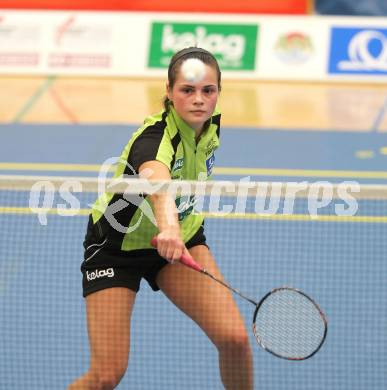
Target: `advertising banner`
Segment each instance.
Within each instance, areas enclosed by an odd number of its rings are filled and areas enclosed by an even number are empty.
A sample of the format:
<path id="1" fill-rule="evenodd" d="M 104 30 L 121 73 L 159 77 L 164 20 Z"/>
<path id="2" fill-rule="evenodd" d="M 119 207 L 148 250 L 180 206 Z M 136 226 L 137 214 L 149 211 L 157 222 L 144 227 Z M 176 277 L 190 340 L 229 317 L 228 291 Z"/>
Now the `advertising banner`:
<path id="1" fill-rule="evenodd" d="M 278 80 L 368 82 L 387 83 L 387 21 L 382 18 L 337 18 L 317 16 L 272 16 L 213 14 L 176 14 L 137 12 L 28 11 L 0 10 L 0 74 L 100 76 L 111 77 L 165 77 L 168 64 L 174 53 L 184 47 L 197 46 L 205 48 L 212 52 L 219 62 L 223 79 L 258 80 Z"/>
<path id="2" fill-rule="evenodd" d="M 375 75 L 383 75 L 387 76 L 387 27 L 383 28 L 371 27 L 348 27 L 334 26 L 331 31 L 329 58 L 329 66 L 328 70 L 329 74 Z"/>
<path id="3" fill-rule="evenodd" d="M 42 38 L 42 28 L 39 22 L 26 18 L 20 21 L 13 20 L 5 15 L 0 15 L 0 71 L 2 67 L 14 67 L 22 69 L 29 68 L 34 68 L 38 67 L 42 60 L 41 44 Z"/>
<path id="4" fill-rule="evenodd" d="M 112 54 L 112 28 L 109 23 L 101 21 L 87 21 L 80 15 L 69 14 L 59 18 L 53 29 L 50 42 L 51 46 L 48 51 L 47 66 L 49 69 L 72 68 L 79 68 L 92 69 L 94 68 L 107 69 L 111 67 Z"/>
<path id="5" fill-rule="evenodd" d="M 257 68 L 257 72 L 260 77 L 268 78 L 301 79 L 315 79 L 320 77 L 325 72 L 326 54 L 328 45 L 329 27 L 318 20 L 310 19 L 292 18 L 286 21 L 279 19 L 273 19 L 262 25 L 259 44 L 259 62 Z"/>
<path id="6" fill-rule="evenodd" d="M 179 50 L 191 46 L 197 46 L 202 47 L 212 52 L 217 59 L 222 70 L 239 70 L 243 71 L 247 70 L 254 71 L 257 42 L 258 25 L 241 24 L 231 23 L 177 23 L 176 22 L 156 22 L 152 23 L 150 40 L 148 64 L 149 68 L 166 68 L 168 65 L 173 54 Z"/>

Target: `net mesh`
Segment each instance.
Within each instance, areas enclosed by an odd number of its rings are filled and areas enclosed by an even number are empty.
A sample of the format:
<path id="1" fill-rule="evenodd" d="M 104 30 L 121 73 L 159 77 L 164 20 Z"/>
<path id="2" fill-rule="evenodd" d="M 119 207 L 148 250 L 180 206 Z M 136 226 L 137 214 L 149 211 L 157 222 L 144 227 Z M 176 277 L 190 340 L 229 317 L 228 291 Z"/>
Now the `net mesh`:
<path id="1" fill-rule="evenodd" d="M 255 388 L 279 390 L 349 389 L 353 390 L 384 389 L 387 385 L 387 283 L 387 192 L 384 186 L 332 186 L 327 183 L 235 183 L 213 182 L 199 191 L 191 183 L 179 185 L 185 195 L 194 192 L 198 199 L 196 206 L 206 215 L 205 232 L 209 245 L 226 280 L 249 296 L 259 299 L 272 288 L 284 285 L 297 287 L 314 297 L 327 315 L 330 328 L 327 340 L 320 352 L 310 360 L 297 364 L 277 359 L 258 348 L 250 331 L 254 357 Z M 89 352 L 84 301 L 82 297 L 80 265 L 83 258 L 83 243 L 90 206 L 98 195 L 98 184 L 95 180 L 81 179 L 0 177 L 0 346 L 3 358 L 0 367 L 0 389 L 62 389 L 88 369 Z M 128 369 L 117 389 L 222 389 L 218 368 L 218 352 L 198 327 L 178 310 L 162 293 L 155 293 L 143 282 L 132 315 L 130 359 Z M 254 306 L 236 298 L 246 324 L 250 329 Z M 129 189 L 136 193 L 145 184 L 139 181 L 110 187 L 120 191 Z"/>

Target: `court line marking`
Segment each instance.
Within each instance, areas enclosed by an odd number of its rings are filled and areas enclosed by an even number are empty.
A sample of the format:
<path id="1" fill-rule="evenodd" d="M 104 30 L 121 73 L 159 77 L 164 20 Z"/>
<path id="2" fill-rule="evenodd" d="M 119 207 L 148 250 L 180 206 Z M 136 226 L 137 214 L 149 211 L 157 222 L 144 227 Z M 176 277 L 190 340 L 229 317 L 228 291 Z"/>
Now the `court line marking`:
<path id="1" fill-rule="evenodd" d="M 362 171 L 340 170 L 297 169 L 263 168 L 249 168 L 227 167 L 215 167 L 213 171 L 214 175 L 249 176 L 280 176 L 297 177 L 342 178 L 355 178 L 378 179 L 387 179 L 387 171 Z M 19 171 L 24 171 L 75 172 L 99 172 L 101 166 L 97 164 L 76 164 L 54 163 L 5 163 L 0 163 L 0 170 Z"/>
<path id="2" fill-rule="evenodd" d="M 387 111 L 387 97 L 386 97 L 383 104 L 377 114 L 372 125 L 371 130 L 371 131 L 376 132 L 378 131 L 381 124 Z"/>
<path id="3" fill-rule="evenodd" d="M 236 219 L 259 220 L 267 220 L 288 221 L 317 222 L 337 222 L 344 223 L 342 222 L 353 223 L 353 222 L 360 223 L 387 223 L 387 216 L 348 216 L 326 215 L 320 215 L 314 216 L 307 214 L 260 214 L 248 213 L 244 214 L 238 213 L 233 213 L 225 215 L 218 214 L 212 213 L 202 213 L 207 218 L 213 218 Z"/>
<path id="4" fill-rule="evenodd" d="M 72 125 L 77 124 L 80 122 L 75 114 L 68 106 L 64 101 L 58 92 L 52 86 L 50 89 L 50 95 L 53 100 L 58 107 L 69 120 Z"/>
<path id="5" fill-rule="evenodd" d="M 366 215 L 362 216 L 350 216 L 322 215 L 312 216 L 308 214 L 266 214 L 244 213 L 234 213 L 228 214 L 203 212 L 202 214 L 205 218 L 220 219 L 234 219 L 257 220 L 295 221 L 306 222 L 329 222 L 352 223 L 378 223 L 387 224 L 387 216 L 370 216 Z M 58 209 L 48 208 L 39 208 L 39 212 L 31 210 L 29 207 L 0 207 L 0 214 L 30 215 L 34 214 L 35 215 L 43 214 L 58 215 Z M 92 210 L 88 209 L 81 209 L 77 210 L 75 215 L 73 209 L 60 209 L 61 216 L 88 216 Z"/>
<path id="6" fill-rule="evenodd" d="M 0 207 L 0 214 L 8 214 L 29 215 L 33 214 L 36 215 L 43 214 L 58 215 L 58 209 L 48 208 L 39 208 L 39 213 L 35 211 L 28 207 L 11 207 L 5 206 L 7 207 Z M 61 216 L 86 216 L 90 214 L 91 210 L 89 209 L 81 209 L 77 210 L 75 215 L 74 210 L 68 209 L 60 209 Z"/>
<path id="7" fill-rule="evenodd" d="M 6 163 L 0 163 L 0 170 L 31 171 L 63 171 L 92 172 L 97 172 L 100 170 L 101 166 L 97 164 L 78 164 L 56 163 Z"/>
<path id="8" fill-rule="evenodd" d="M 278 176 L 301 177 L 316 177 L 325 178 L 329 177 L 346 178 L 364 178 L 383 179 L 387 179 L 387 171 L 362 171 L 340 170 L 328 170 L 306 169 L 291 169 L 269 168 L 250 168 L 218 167 L 214 169 L 214 173 L 221 175 L 243 175 L 250 176 L 248 175 L 257 176 Z"/>
<path id="9" fill-rule="evenodd" d="M 45 79 L 43 83 L 35 92 L 26 102 L 15 116 L 11 122 L 15 123 L 20 122 L 23 118 L 39 99 L 50 87 L 52 83 L 56 80 L 57 76 L 49 76 L 49 77 Z"/>

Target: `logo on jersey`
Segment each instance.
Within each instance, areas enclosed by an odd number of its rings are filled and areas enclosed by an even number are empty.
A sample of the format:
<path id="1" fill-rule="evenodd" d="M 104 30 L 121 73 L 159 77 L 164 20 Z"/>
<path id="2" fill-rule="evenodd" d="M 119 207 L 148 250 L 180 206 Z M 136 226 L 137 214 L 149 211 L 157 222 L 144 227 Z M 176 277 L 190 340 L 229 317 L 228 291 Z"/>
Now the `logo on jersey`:
<path id="1" fill-rule="evenodd" d="M 207 157 L 212 154 L 215 149 L 216 149 L 217 145 L 215 140 L 213 139 L 207 143 L 207 144 L 205 152 L 206 157 Z"/>
<path id="2" fill-rule="evenodd" d="M 215 155 L 213 154 L 206 160 L 207 176 L 211 176 L 212 172 L 215 162 Z"/>
<path id="3" fill-rule="evenodd" d="M 348 28 L 338 27 L 332 29 L 329 68 L 329 73 L 334 74 L 358 74 L 387 75 L 387 29 L 382 29 Z"/>
<path id="4" fill-rule="evenodd" d="M 189 215 L 194 211 L 194 208 L 197 202 L 195 195 L 192 195 L 188 196 L 182 196 L 175 199 L 175 202 L 178 214 L 178 221 L 182 221 Z"/>
<path id="5" fill-rule="evenodd" d="M 177 159 L 174 164 L 172 170 L 172 172 L 174 172 L 182 168 L 184 163 L 184 158 L 179 158 L 181 159 Z"/>

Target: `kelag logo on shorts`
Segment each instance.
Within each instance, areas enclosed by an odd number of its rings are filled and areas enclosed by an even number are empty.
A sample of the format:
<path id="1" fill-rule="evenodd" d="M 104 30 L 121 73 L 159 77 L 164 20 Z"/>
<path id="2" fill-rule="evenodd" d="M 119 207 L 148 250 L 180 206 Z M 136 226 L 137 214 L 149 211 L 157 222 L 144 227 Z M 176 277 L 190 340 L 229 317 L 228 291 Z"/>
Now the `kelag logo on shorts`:
<path id="1" fill-rule="evenodd" d="M 255 66 L 255 58 L 258 29 L 258 25 L 226 24 L 200 24 L 178 23 L 161 23 L 157 22 L 152 25 L 151 41 L 149 51 L 148 67 L 153 68 L 165 68 L 169 65 L 170 60 L 174 53 L 186 47 L 193 46 L 197 46 L 202 47 L 212 52 L 217 59 L 222 70 L 254 70 Z"/>
<path id="2" fill-rule="evenodd" d="M 371 28 L 349 28 L 337 27 L 332 29 L 329 65 L 329 73 L 334 74 L 360 74 L 387 75 L 387 29 Z"/>

